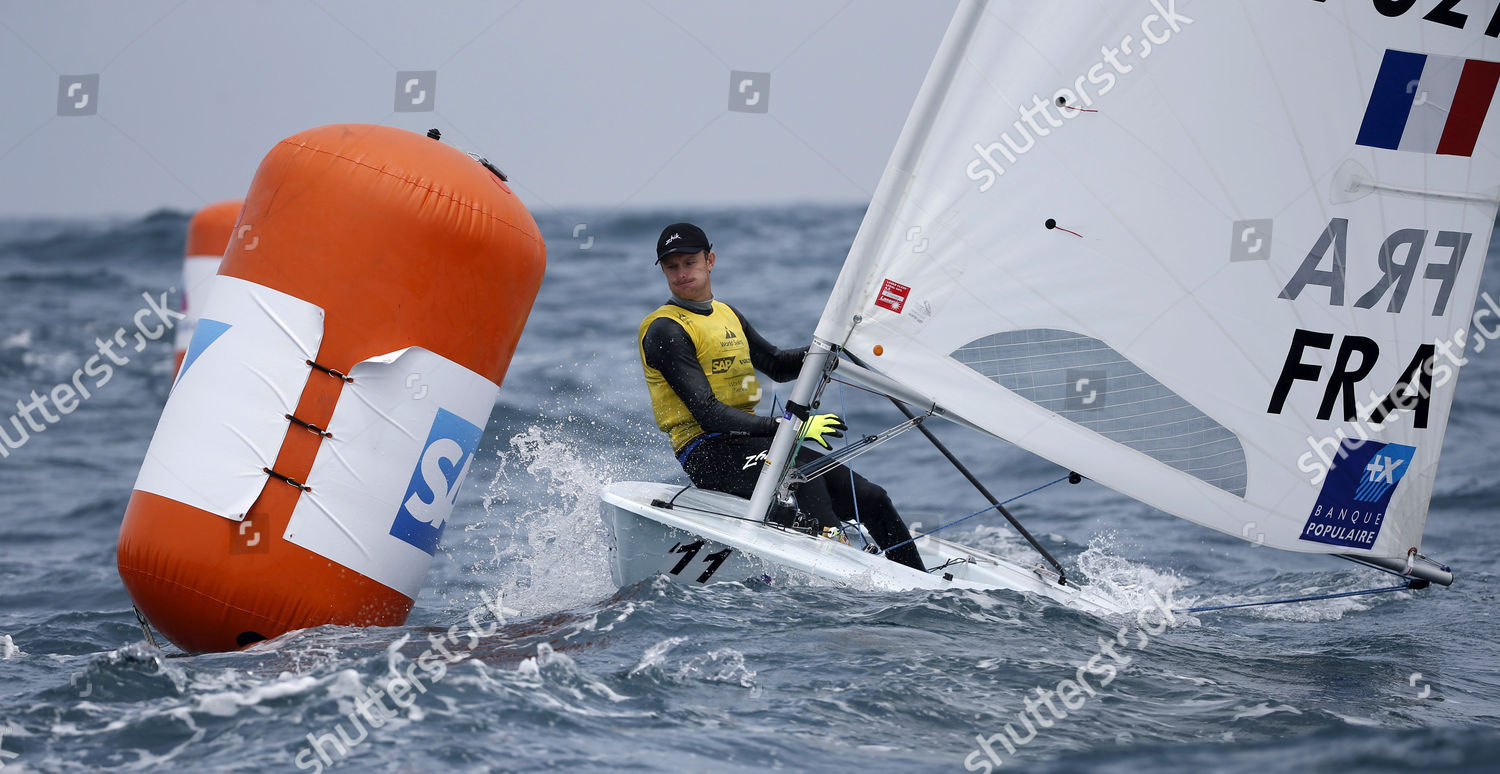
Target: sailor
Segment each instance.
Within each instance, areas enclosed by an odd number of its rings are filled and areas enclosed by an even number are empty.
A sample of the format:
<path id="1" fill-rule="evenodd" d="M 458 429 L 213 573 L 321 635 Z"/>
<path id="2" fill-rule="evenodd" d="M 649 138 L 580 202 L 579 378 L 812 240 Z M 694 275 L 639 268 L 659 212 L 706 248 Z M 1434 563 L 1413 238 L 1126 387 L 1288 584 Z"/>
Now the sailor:
<path id="1" fill-rule="evenodd" d="M 783 351 L 764 340 L 737 310 L 713 298 L 710 280 L 716 257 L 704 232 L 692 223 L 673 223 L 662 231 L 656 246 L 657 259 L 671 292 L 671 299 L 643 319 L 638 334 L 643 366 L 657 424 L 668 434 L 678 460 L 695 486 L 748 498 L 753 491 L 779 420 L 753 414 L 761 395 L 756 370 L 780 383 L 796 377 L 807 348 Z M 794 526 L 837 529 L 842 521 L 861 520 L 881 548 L 896 546 L 886 553 L 891 560 L 925 571 L 909 532 L 884 489 L 841 466 L 799 487 L 795 496 L 803 516 L 815 523 Z M 841 437 L 846 426 L 834 413 L 809 416 L 807 438 L 829 450 L 828 438 Z M 790 509 L 777 509 L 772 520 L 793 527 Z M 796 462 L 801 465 L 822 455 L 803 447 Z"/>

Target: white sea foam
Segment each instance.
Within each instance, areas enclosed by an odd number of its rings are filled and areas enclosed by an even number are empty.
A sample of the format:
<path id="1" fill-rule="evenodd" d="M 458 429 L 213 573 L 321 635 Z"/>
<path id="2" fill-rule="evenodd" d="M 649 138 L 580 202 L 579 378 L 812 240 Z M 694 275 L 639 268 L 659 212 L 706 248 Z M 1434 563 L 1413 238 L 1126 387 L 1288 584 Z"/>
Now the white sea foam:
<path id="1" fill-rule="evenodd" d="M 0 349 L 30 349 L 33 341 L 33 333 L 31 328 L 25 328 L 18 332 L 0 339 Z"/>
<path id="2" fill-rule="evenodd" d="M 674 636 L 656 643 L 647 648 L 635 666 L 628 671 L 628 676 L 635 676 L 644 672 L 655 672 L 676 680 L 696 680 L 737 684 L 746 688 L 755 688 L 754 679 L 757 673 L 747 667 L 744 655 L 738 650 L 726 647 L 688 657 L 674 668 L 667 668 L 668 657 L 679 646 L 689 641 L 688 637 Z"/>
<path id="3" fill-rule="evenodd" d="M 757 673 L 748 667 L 743 654 L 732 648 L 725 647 L 713 650 L 705 654 L 691 658 L 676 671 L 675 676 L 680 679 L 694 678 L 709 682 L 733 683 L 742 687 L 759 689 L 753 681 Z"/>
<path id="4" fill-rule="evenodd" d="M 251 687 L 244 691 L 230 691 L 205 694 L 197 698 L 196 711 L 219 717 L 230 717 L 236 714 L 243 708 L 252 708 L 264 702 L 305 693 L 319 684 L 318 678 L 311 676 L 302 676 Z"/>
<path id="5" fill-rule="evenodd" d="M 546 689 L 546 693 L 534 692 L 527 694 L 534 700 L 539 700 L 554 708 L 580 715 L 612 717 L 642 717 L 648 714 L 639 711 L 604 709 L 590 706 L 588 702 L 593 698 L 602 698 L 614 704 L 627 703 L 629 699 L 611 689 L 607 684 L 583 670 L 572 658 L 555 650 L 547 643 L 538 643 L 536 656 L 524 659 L 513 674 L 529 687 Z M 563 700 L 572 699 L 573 704 Z"/>
<path id="6" fill-rule="evenodd" d="M 636 665 L 629 671 L 628 676 L 634 676 L 653 667 L 660 666 L 665 660 L 668 653 L 677 646 L 687 641 L 686 637 L 677 636 L 655 643 L 646 650 Z"/>
<path id="7" fill-rule="evenodd" d="M 495 574 L 489 585 L 523 616 L 574 607 L 604 598 L 615 592 L 608 566 L 607 532 L 599 516 L 599 491 L 616 477 L 617 470 L 604 460 L 586 458 L 567 438 L 565 426 L 545 429 L 534 425 L 510 439 L 510 449 L 501 452 L 499 465 L 483 499 L 485 521 L 471 528 L 472 540 L 486 540 L 491 554 L 486 568 Z M 494 529 L 500 521 L 508 522 L 508 530 Z"/>
<path id="8" fill-rule="evenodd" d="M 1145 564 L 1130 561 L 1117 553 L 1116 535 L 1102 532 L 1091 537 L 1087 548 L 1070 561 L 1063 557 L 1064 565 L 1076 567 L 1076 571 L 1069 569 L 1068 580 L 1102 593 L 1125 609 L 1136 610 L 1156 607 L 1159 603 L 1151 595 L 1154 591 L 1159 598 L 1171 599 L 1180 606 L 1190 606 L 1193 600 L 1182 598 L 1178 592 L 1193 584 L 1190 580 L 1170 571 L 1160 570 Z M 1032 546 L 1006 525 L 987 524 L 976 527 L 962 541 L 1023 566 L 1039 565 L 1042 561 Z M 1064 537 L 1053 534 L 1046 539 L 1054 544 L 1065 543 Z"/>
<path id="9" fill-rule="evenodd" d="M 1286 704 L 1279 704 L 1273 705 L 1268 702 L 1262 702 L 1253 707 L 1243 709 L 1232 716 L 1231 720 L 1250 719 L 1258 718 L 1277 713 L 1288 713 L 1296 715 L 1303 714 L 1301 710 Z"/>
<path id="10" fill-rule="evenodd" d="M 1104 594 L 1124 608 L 1135 610 L 1153 608 L 1159 605 L 1158 599 L 1171 599 L 1180 608 L 1194 605 L 1194 599 L 1177 593 L 1191 585 L 1192 581 L 1170 571 L 1159 570 L 1148 565 L 1130 561 L 1115 553 L 1116 539 L 1112 533 L 1103 533 L 1092 537 L 1087 548 L 1076 558 L 1076 563 L 1085 578 L 1087 586 Z"/>

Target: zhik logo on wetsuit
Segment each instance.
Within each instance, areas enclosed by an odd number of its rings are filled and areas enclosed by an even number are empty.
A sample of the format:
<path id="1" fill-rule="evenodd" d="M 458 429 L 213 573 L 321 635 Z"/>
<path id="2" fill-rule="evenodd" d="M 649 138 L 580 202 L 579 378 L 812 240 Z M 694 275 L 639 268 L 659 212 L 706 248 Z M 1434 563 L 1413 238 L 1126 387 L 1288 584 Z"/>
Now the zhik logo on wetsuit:
<path id="1" fill-rule="evenodd" d="M 1404 476 L 1415 453 L 1413 446 L 1345 439 L 1331 467 L 1317 501 L 1299 539 L 1362 549 L 1370 549 L 1377 538 L 1394 491 Z"/>
<path id="2" fill-rule="evenodd" d="M 389 533 L 429 554 L 434 555 L 445 525 L 482 434 L 482 429 L 450 411 L 439 409 Z"/>

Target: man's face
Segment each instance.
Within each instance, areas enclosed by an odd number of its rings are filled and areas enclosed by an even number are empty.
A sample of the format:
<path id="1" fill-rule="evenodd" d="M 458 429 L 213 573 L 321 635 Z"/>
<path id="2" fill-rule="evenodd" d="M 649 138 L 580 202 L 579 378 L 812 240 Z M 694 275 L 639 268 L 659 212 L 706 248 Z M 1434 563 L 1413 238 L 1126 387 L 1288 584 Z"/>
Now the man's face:
<path id="1" fill-rule="evenodd" d="M 710 273 L 716 257 L 712 251 L 701 251 L 693 254 L 675 253 L 660 259 L 660 265 L 672 293 L 681 298 L 694 301 L 706 301 L 712 298 L 710 283 Z"/>

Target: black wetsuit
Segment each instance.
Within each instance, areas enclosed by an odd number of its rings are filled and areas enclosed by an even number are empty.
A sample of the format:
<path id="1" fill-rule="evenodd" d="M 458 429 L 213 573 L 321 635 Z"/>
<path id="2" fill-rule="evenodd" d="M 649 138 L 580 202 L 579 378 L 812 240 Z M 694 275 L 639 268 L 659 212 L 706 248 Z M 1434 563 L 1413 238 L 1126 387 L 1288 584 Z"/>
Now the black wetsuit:
<path id="1" fill-rule="evenodd" d="M 755 415 L 724 404 L 715 397 L 695 353 L 694 343 L 682 326 L 668 317 L 653 320 L 641 340 L 646 365 L 659 371 L 705 432 L 682 447 L 677 458 L 695 486 L 748 498 L 752 494 L 777 425 L 774 418 Z M 884 489 L 841 465 L 821 476 L 800 486 L 795 494 L 800 510 L 819 525 L 837 527 L 841 521 L 861 521 L 881 548 L 903 544 L 887 553 L 889 559 L 925 571 L 909 532 Z M 754 368 L 779 383 L 795 378 L 807 349 L 783 350 L 770 344 L 754 330 L 742 314 L 732 308 L 746 336 Z M 673 298 L 671 303 L 698 314 L 709 314 L 705 307 Z M 798 453 L 797 464 L 804 464 L 822 455 L 805 446 Z M 784 515 L 774 520 L 785 523 Z"/>

